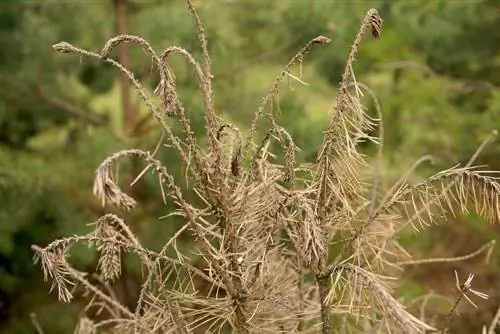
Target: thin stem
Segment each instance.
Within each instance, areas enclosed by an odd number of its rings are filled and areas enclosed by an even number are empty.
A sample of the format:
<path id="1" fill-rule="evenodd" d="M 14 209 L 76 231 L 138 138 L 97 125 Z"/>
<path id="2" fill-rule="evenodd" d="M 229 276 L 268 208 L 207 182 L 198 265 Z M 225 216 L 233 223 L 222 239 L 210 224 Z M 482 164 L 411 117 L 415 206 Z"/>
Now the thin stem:
<path id="1" fill-rule="evenodd" d="M 495 239 L 491 241 L 484 245 L 480 248 L 473 252 L 466 255 L 454 257 L 446 258 L 434 258 L 415 260 L 402 261 L 395 263 L 398 265 L 404 265 L 402 266 L 411 265 L 429 264 L 434 263 L 442 263 L 457 262 L 467 260 L 477 256 L 486 251 L 487 253 L 487 259 L 496 243 Z"/>
<path id="2" fill-rule="evenodd" d="M 328 44 L 332 41 L 328 38 L 323 36 L 318 36 L 307 43 L 288 63 L 284 68 L 279 76 L 275 80 L 274 84 L 269 91 L 263 98 L 255 114 L 251 124 L 249 133 L 246 139 L 244 147 L 243 152 L 247 152 L 256 134 L 258 122 L 264 113 L 264 109 L 267 105 L 275 96 L 278 92 L 279 88 L 281 82 L 289 72 L 293 66 L 303 61 L 303 59 L 312 48 L 312 47 L 316 45 L 321 45 Z M 270 118 L 273 123 L 274 120 L 274 111 L 271 111 Z"/>
<path id="3" fill-rule="evenodd" d="M 32 323 L 36 330 L 37 334 L 44 334 L 44 332 L 39 322 L 35 313 L 31 313 L 30 316 Z"/>
<path id="4" fill-rule="evenodd" d="M 498 132 L 497 130 L 493 130 L 489 136 L 485 139 L 475 152 L 466 165 L 466 167 L 468 167 L 472 166 L 472 165 L 479 155 L 489 143 L 493 141 L 498 134 Z"/>
<path id="5" fill-rule="evenodd" d="M 333 333 L 331 314 L 331 309 L 330 311 L 331 303 L 328 297 L 331 288 L 330 285 L 330 276 L 323 276 L 317 275 L 316 280 L 318 285 L 320 302 L 321 307 L 322 329 L 322 334 L 329 334 Z"/>
<path id="6" fill-rule="evenodd" d="M 66 42 L 60 42 L 53 45 L 54 49 L 62 53 L 75 53 L 81 56 L 84 56 L 92 58 L 100 59 L 112 65 L 125 74 L 135 88 L 153 116 L 155 117 L 165 131 L 169 139 L 182 158 L 184 163 L 189 167 L 189 159 L 181 144 L 180 140 L 175 136 L 170 126 L 162 114 L 161 114 L 148 96 L 145 89 L 139 81 L 135 78 L 134 74 L 124 67 L 119 62 L 107 57 L 103 58 L 102 55 L 76 47 Z"/>
<path id="7" fill-rule="evenodd" d="M 489 326 L 487 334 L 495 334 L 496 330 L 496 326 L 497 327 L 500 320 L 500 307 L 499 307 L 494 317 Z"/>
<path id="8" fill-rule="evenodd" d="M 304 321 L 303 317 L 304 305 L 304 268 L 303 263 L 299 255 L 297 253 L 297 257 L 298 279 L 298 283 L 299 305 L 299 315 L 298 319 L 299 321 L 297 329 L 300 333 L 304 328 Z"/>
<path id="9" fill-rule="evenodd" d="M 451 319 L 458 306 L 463 298 L 463 296 L 461 293 L 457 298 L 454 304 L 448 313 L 443 326 L 441 333 L 444 334 L 448 328 L 451 321 Z"/>
<path id="10" fill-rule="evenodd" d="M 246 317 L 244 313 L 243 306 L 240 300 L 235 300 L 235 316 L 236 320 L 235 327 L 236 333 L 241 334 L 245 334 L 249 333 L 249 332 L 246 325 Z"/>

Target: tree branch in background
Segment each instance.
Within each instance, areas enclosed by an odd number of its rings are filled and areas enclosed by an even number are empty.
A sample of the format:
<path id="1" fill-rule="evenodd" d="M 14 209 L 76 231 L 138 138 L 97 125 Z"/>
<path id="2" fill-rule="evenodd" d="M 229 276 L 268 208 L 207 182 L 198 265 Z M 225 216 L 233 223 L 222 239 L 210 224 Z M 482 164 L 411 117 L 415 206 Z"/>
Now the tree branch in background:
<path id="1" fill-rule="evenodd" d="M 55 107 L 71 116 L 79 119 L 96 126 L 105 124 L 107 122 L 105 118 L 101 116 L 87 112 L 80 108 L 57 97 L 50 96 L 45 93 L 39 88 L 36 91 L 39 98 L 48 104 Z"/>
<path id="2" fill-rule="evenodd" d="M 58 97 L 50 96 L 42 90 L 40 86 L 34 87 L 34 88 L 23 85 L 8 77 L 0 75 L 0 82 L 14 88 L 17 92 L 21 92 L 23 94 L 28 94 L 33 95 L 47 104 L 52 106 L 59 110 L 64 112 L 70 116 L 84 121 L 95 126 L 104 125 L 108 123 L 107 119 L 104 117 L 87 111 Z"/>
<path id="3" fill-rule="evenodd" d="M 489 94 L 493 90 L 497 88 L 495 85 L 487 81 L 481 80 L 466 80 L 455 77 L 449 77 L 451 83 L 446 87 L 459 94 L 465 94 L 476 93 Z M 432 76 L 444 75 L 439 73 L 426 64 L 415 60 L 401 60 L 403 61 L 389 62 L 375 66 L 378 68 L 398 71 L 399 70 L 408 70 L 413 69 L 422 71 L 425 75 Z"/>

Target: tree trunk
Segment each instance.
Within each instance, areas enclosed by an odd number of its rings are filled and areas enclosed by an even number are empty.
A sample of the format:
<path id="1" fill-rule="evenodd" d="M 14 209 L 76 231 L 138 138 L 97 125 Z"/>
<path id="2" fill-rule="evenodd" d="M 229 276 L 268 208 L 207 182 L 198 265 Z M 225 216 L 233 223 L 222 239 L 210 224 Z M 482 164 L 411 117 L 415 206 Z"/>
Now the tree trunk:
<path id="1" fill-rule="evenodd" d="M 116 294 L 122 304 L 133 311 L 136 305 L 139 293 L 136 281 L 133 274 L 128 269 L 125 263 L 125 255 L 122 251 L 121 269 L 122 273 L 116 283 L 115 288 Z M 136 111 L 132 104 L 130 83 L 126 75 L 118 70 L 118 75 L 121 93 L 122 121 L 122 132 L 131 136 L 136 120 Z M 115 13 L 115 34 L 120 35 L 127 34 L 127 0 L 113 0 Z M 118 61 L 126 68 L 130 70 L 130 58 L 128 52 L 128 47 L 127 43 L 122 43 L 117 47 L 118 57 Z M 126 180 L 130 180 L 124 187 L 126 192 L 135 197 L 132 190 L 128 185 L 130 181 L 132 181 L 135 170 L 138 168 L 136 161 L 132 161 L 131 171 Z"/>
<path id="2" fill-rule="evenodd" d="M 135 111 L 131 103 L 130 84 L 127 77 L 123 72 L 119 72 L 119 78 L 121 90 L 122 113 L 123 127 L 124 132 L 127 133 L 133 129 L 136 118 Z M 115 16 L 115 31 L 117 35 L 127 34 L 127 0 L 114 0 Z M 125 68 L 130 69 L 130 60 L 128 52 L 128 47 L 127 43 L 121 43 L 118 47 L 118 60 Z"/>

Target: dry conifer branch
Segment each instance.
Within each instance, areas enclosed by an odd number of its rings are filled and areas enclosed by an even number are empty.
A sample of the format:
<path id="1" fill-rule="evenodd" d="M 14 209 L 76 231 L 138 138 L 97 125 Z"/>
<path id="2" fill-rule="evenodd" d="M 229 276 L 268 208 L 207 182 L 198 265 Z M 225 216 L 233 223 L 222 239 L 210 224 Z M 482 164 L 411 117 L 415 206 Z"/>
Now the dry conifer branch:
<path id="1" fill-rule="evenodd" d="M 72 299 L 72 295 L 67 288 L 67 284 L 74 285 L 77 281 L 84 286 L 100 298 L 120 311 L 129 318 L 133 318 L 133 314 L 122 305 L 105 294 L 86 279 L 83 274 L 70 267 L 66 261 L 65 250 L 59 249 L 51 250 L 51 248 L 43 249 L 37 246 L 32 246 L 32 248 L 37 254 L 39 259 L 41 260 L 45 278 L 51 277 L 54 281 L 53 288 L 57 285 L 59 298 L 62 302 L 68 302 Z"/>
<path id="2" fill-rule="evenodd" d="M 136 43 L 142 46 L 143 48 L 152 58 L 160 75 L 160 82 L 154 93 L 160 96 L 167 115 L 174 116 L 178 107 L 179 102 L 175 88 L 175 77 L 168 64 L 169 63 L 163 63 L 147 41 L 141 37 L 130 35 L 119 35 L 107 41 L 100 53 L 100 56 L 104 59 L 108 58 L 113 49 L 122 43 Z M 186 130 L 188 137 L 191 132 Z"/>
<path id="3" fill-rule="evenodd" d="M 173 73 L 169 69 L 168 64 L 163 65 L 160 59 L 147 41 L 141 37 L 130 35 L 118 35 L 107 41 L 100 53 L 100 56 L 104 59 L 108 58 L 114 48 L 115 48 L 122 43 L 136 43 L 142 46 L 145 51 L 151 56 L 156 67 L 160 75 L 160 83 L 158 87 L 162 94 L 167 95 L 162 100 L 166 109 L 168 114 L 172 115 L 175 114 L 174 106 L 177 98 Z"/>
<path id="4" fill-rule="evenodd" d="M 266 107 L 278 93 L 280 84 L 283 79 L 297 63 L 301 64 L 304 58 L 315 45 L 321 45 L 328 44 L 332 41 L 328 38 L 323 36 L 318 36 L 307 43 L 288 63 L 284 68 L 280 75 L 276 78 L 274 83 L 270 90 L 263 98 L 255 114 L 250 127 L 250 131 L 245 143 L 244 152 L 246 153 L 255 138 L 258 123 Z M 274 110 L 272 110 L 269 116 L 273 126 L 275 123 L 275 117 Z"/>
<path id="5" fill-rule="evenodd" d="M 470 273 L 467 279 L 462 285 L 458 277 L 457 271 L 455 271 L 456 287 L 459 292 L 459 294 L 448 314 L 445 320 L 445 323 L 442 329 L 441 333 L 445 333 L 446 330 L 449 326 L 451 319 L 453 315 L 457 309 L 460 303 L 464 298 L 471 304 L 476 308 L 477 307 L 473 302 L 468 295 L 469 293 L 477 296 L 483 299 L 487 299 L 488 295 L 478 291 L 472 289 L 471 287 L 472 281 L 475 275 Z"/>
<path id="6" fill-rule="evenodd" d="M 155 276 L 155 272 L 154 268 L 157 268 L 161 263 L 161 256 L 165 255 L 168 248 L 178 237 L 182 233 L 190 226 L 186 224 L 176 232 L 164 246 L 158 254 L 159 254 L 158 258 L 151 264 L 149 266 L 148 274 L 142 286 L 139 297 L 135 313 L 136 317 L 143 308 L 146 296 L 146 294 L 153 280 L 156 280 L 158 285 L 161 286 L 161 282 L 158 282 L 158 277 Z M 214 281 L 210 279 L 211 284 L 216 285 Z"/>
<path id="7" fill-rule="evenodd" d="M 212 102 L 211 101 L 211 97 L 209 89 L 206 84 L 207 78 L 200 66 L 191 53 L 181 47 L 175 46 L 171 46 L 164 50 L 160 56 L 161 61 L 164 67 L 168 65 L 167 60 L 168 56 L 173 53 L 177 53 L 181 55 L 185 58 L 192 68 L 196 76 L 197 83 L 201 93 L 202 93 L 204 102 L 205 110 L 207 110 Z M 209 117 L 206 113 L 206 130 L 213 126 L 210 122 Z M 161 91 L 160 86 L 156 89 Z"/>
<path id="8" fill-rule="evenodd" d="M 433 263 L 442 263 L 457 262 L 467 260 L 475 257 L 485 252 L 486 252 L 486 264 L 491 256 L 491 253 L 496 243 L 495 239 L 490 241 L 475 251 L 466 255 L 454 257 L 444 258 L 432 258 L 416 260 L 399 261 L 396 264 L 401 266 L 412 265 L 428 264 Z"/>
<path id="9" fill-rule="evenodd" d="M 367 86 L 361 82 L 357 82 L 356 85 L 366 91 L 369 95 L 374 103 L 377 117 L 378 133 L 378 140 L 377 153 L 376 160 L 373 165 L 374 169 L 373 184 L 370 213 L 369 216 L 373 216 L 377 207 L 377 197 L 380 190 L 379 188 L 383 178 L 382 173 L 382 161 L 383 157 L 384 137 L 385 137 L 384 132 L 383 117 L 381 105 L 375 93 Z M 351 83 L 350 87 L 354 85 Z"/>
<path id="10" fill-rule="evenodd" d="M 404 224 L 401 225 L 396 232 L 397 233 L 399 232 L 409 225 L 413 224 L 414 220 L 419 218 L 423 214 L 429 211 L 435 203 L 446 199 L 446 204 L 450 205 L 449 204 L 448 193 L 456 186 L 459 179 L 451 181 L 447 186 L 442 188 L 440 194 L 434 198 L 430 198 L 421 208 L 415 211 L 413 216 Z M 481 144 L 469 160 L 465 166 L 465 170 L 470 168 L 473 164 L 479 155 L 485 148 L 489 144 L 496 138 L 498 132 L 495 129 Z M 441 172 L 436 175 L 443 175 L 445 172 Z M 396 199 L 390 202 L 395 203 Z M 411 189 L 406 191 L 411 193 Z M 450 212 L 455 212 L 452 208 Z M 403 195 L 403 192 L 399 194 Z M 475 195 L 473 199 L 476 199 Z M 462 201 L 459 203 L 463 203 Z"/>
<path id="11" fill-rule="evenodd" d="M 343 271 L 349 275 L 353 276 L 350 281 L 354 280 L 358 282 L 370 296 L 374 302 L 380 305 L 380 310 L 384 312 L 397 326 L 406 333 L 417 333 L 426 330 L 434 330 L 434 328 L 418 319 L 406 311 L 405 307 L 390 294 L 387 287 L 378 276 L 362 268 L 352 265 L 341 265 L 336 268 L 336 271 Z M 331 293 L 329 294 L 328 299 L 332 298 Z M 358 298 L 364 298 L 361 294 Z M 351 297 L 356 299 L 356 296 Z"/>
<path id="12" fill-rule="evenodd" d="M 372 127 L 358 99 L 348 93 L 353 66 L 363 34 L 367 28 L 377 26 L 376 30 L 379 34 L 381 21 L 376 10 L 372 9 L 365 16 L 351 49 L 346 65 L 337 97 L 335 113 L 325 134 L 322 147 L 318 156 L 317 173 L 315 177 L 315 182 L 318 187 L 315 211 L 321 224 L 325 224 L 331 214 L 335 215 L 335 207 L 342 206 L 348 215 L 353 215 L 354 211 L 351 207 L 352 203 L 351 199 L 360 195 L 361 189 L 358 178 L 358 167 L 365 163 L 356 151 L 352 135 L 359 136 Z M 320 301 L 322 309 L 323 333 L 331 333 L 330 305 L 324 293 L 331 290 L 328 272 L 323 259 L 323 264 L 316 275 L 320 293 Z M 333 158 L 339 162 L 332 162 Z"/>
<path id="13" fill-rule="evenodd" d="M 353 71 L 353 67 L 361 41 L 366 29 L 376 27 L 376 31 L 380 32 L 381 20 L 376 9 L 371 9 L 365 16 L 358 33 L 351 48 L 338 92 L 334 109 L 335 113 L 332 117 L 328 128 L 324 136 L 323 143 L 318 156 L 318 171 L 316 177 L 319 187 L 318 199 L 316 209 L 321 219 L 325 219 L 328 212 L 326 208 L 332 206 L 332 198 L 330 194 L 336 194 L 334 203 L 339 203 L 343 206 L 349 208 L 349 201 L 347 197 L 355 196 L 360 193 L 356 169 L 356 165 L 363 164 L 363 160 L 354 149 L 352 134 L 362 134 L 365 130 L 370 129 L 371 125 L 358 100 L 349 94 L 348 88 Z M 344 165 L 336 169 L 332 160 L 336 158 Z M 347 171 L 346 175 L 339 174 L 338 169 Z M 344 177 L 348 182 L 335 182 L 335 178 L 341 181 Z M 349 132 L 349 123 L 352 128 Z"/>
<path id="14" fill-rule="evenodd" d="M 382 20 L 375 9 L 370 9 L 365 16 L 357 35 L 352 45 L 344 71 L 336 100 L 335 114 L 333 116 L 331 120 L 328 132 L 325 134 L 324 147 L 326 148 L 329 146 L 331 138 L 329 134 L 337 124 L 338 119 L 345 110 L 347 101 L 346 100 L 346 95 L 348 95 L 348 88 L 350 84 L 350 79 L 353 72 L 352 70 L 354 62 L 355 62 L 361 41 L 366 29 L 371 28 L 377 31 L 377 37 L 379 37 L 381 28 Z M 318 159 L 319 160 L 323 159 L 325 151 L 321 150 Z"/>
<path id="15" fill-rule="evenodd" d="M 173 193 L 172 195 L 182 208 L 196 235 L 198 241 L 202 244 L 204 249 L 210 257 L 211 261 L 221 278 L 225 278 L 225 285 L 230 281 L 219 263 L 220 261 L 213 256 L 210 250 L 212 247 L 208 241 L 203 236 L 204 232 L 198 228 L 199 226 L 196 222 L 197 215 L 191 205 L 184 201 L 181 190 L 176 184 L 173 177 L 169 174 L 166 168 L 159 161 L 155 159 L 147 152 L 135 149 L 130 149 L 121 151 L 111 156 L 103 162 L 96 172 L 96 180 L 94 184 L 94 193 L 104 202 L 108 199 L 113 203 L 120 201 L 106 193 L 106 189 L 112 184 L 117 188 L 112 179 L 108 177 L 108 174 L 101 171 L 110 169 L 113 163 L 120 158 L 127 156 L 136 156 L 140 157 L 150 164 L 154 170 L 158 173 L 167 184 L 170 189 Z M 120 198 L 125 196 L 120 190 Z"/>
<path id="16" fill-rule="evenodd" d="M 159 59 L 154 51 L 148 42 L 143 38 L 138 36 L 130 35 L 117 35 L 106 42 L 105 46 L 101 50 L 100 54 L 102 58 L 108 58 L 114 48 L 115 48 L 122 43 L 135 43 L 141 45 L 146 52 L 152 57 L 158 70 L 161 70 L 161 65 Z"/>
<path id="17" fill-rule="evenodd" d="M 163 254 L 157 253 L 153 251 L 145 249 L 139 246 L 119 240 L 115 237 L 106 237 L 90 235 L 84 235 L 64 238 L 50 244 L 43 249 L 37 246 L 33 246 L 33 249 L 42 254 L 50 257 L 57 256 L 56 261 L 49 257 L 45 262 L 41 262 L 44 267 L 44 272 L 47 272 L 47 277 L 52 275 L 52 269 L 56 270 L 57 267 L 52 266 L 52 262 L 56 264 L 59 263 L 63 266 L 67 265 L 62 258 L 63 253 L 67 251 L 73 244 L 80 243 L 89 243 L 108 244 L 116 247 L 120 247 L 127 251 L 135 253 L 141 256 L 146 256 L 152 260 L 159 259 L 177 266 L 182 267 L 189 271 L 193 274 L 215 285 L 218 285 L 213 279 L 200 270 L 190 264 L 182 262 L 182 261 L 170 258 Z M 66 298 L 66 293 L 64 290 L 63 294 Z M 65 298 L 63 299 L 69 301 L 71 297 L 69 299 Z"/>
<path id="18" fill-rule="evenodd" d="M 437 215 L 443 215 L 448 212 L 455 214 L 457 205 L 461 212 L 467 213 L 468 209 L 467 205 L 470 201 L 475 207 L 475 211 L 479 214 L 486 217 L 492 223 L 500 221 L 500 208 L 497 204 L 500 199 L 500 183 L 498 183 L 497 178 L 489 175 L 491 171 L 480 171 L 469 168 L 464 168 L 454 167 L 454 168 L 441 172 L 430 178 L 424 182 L 401 192 L 401 194 L 394 203 L 403 204 L 407 215 L 411 217 L 408 222 L 401 226 L 400 230 L 409 224 L 413 224 L 416 220 L 422 226 L 426 226 L 435 221 Z"/>
<path id="19" fill-rule="evenodd" d="M 364 230 L 370 226 L 377 218 L 385 212 L 385 213 L 389 212 L 389 208 L 396 202 L 395 198 L 397 198 L 405 188 L 405 183 L 410 175 L 422 164 L 425 162 L 432 161 L 432 156 L 426 155 L 417 160 L 403 175 L 397 182 L 395 182 L 387 192 L 381 201 L 378 207 L 372 204 L 372 208 L 377 207 L 376 210 L 370 212 L 363 226 L 357 230 L 351 240 L 342 250 L 337 258 L 336 263 L 340 260 L 344 254 L 345 251 L 352 247 L 352 243 L 354 242 L 362 236 Z M 401 230 L 401 228 L 389 234 L 391 237 L 387 238 L 388 241 Z M 385 247 L 382 248 L 375 257 L 379 257 Z M 332 271 L 335 266 L 331 266 L 328 272 Z M 384 247 L 386 244 L 384 241 Z"/>
<path id="20" fill-rule="evenodd" d="M 199 40 L 203 56 L 204 62 L 204 70 L 205 74 L 209 79 L 210 85 L 212 76 L 211 71 L 212 61 L 211 63 L 211 58 L 208 51 L 208 44 L 204 30 L 203 25 L 199 16 L 194 7 L 192 0 L 187 0 L 189 12 L 193 15 L 198 32 L 197 36 Z"/>
<path id="21" fill-rule="evenodd" d="M 104 61 L 112 65 L 125 74 L 137 91 L 151 113 L 160 124 L 166 133 L 168 138 L 180 155 L 186 165 L 189 165 L 189 159 L 183 148 L 179 139 L 174 134 L 170 126 L 162 114 L 157 109 L 153 102 L 148 96 L 144 87 L 135 78 L 132 72 L 125 68 L 118 62 L 110 58 L 105 58 Z M 57 51 L 64 53 L 74 53 L 92 58 L 101 59 L 101 55 L 93 52 L 78 48 L 77 48 L 66 42 L 60 42 L 52 46 Z"/>
<path id="22" fill-rule="evenodd" d="M 212 71 L 212 62 L 208 50 L 208 43 L 201 20 L 193 4 L 192 0 L 187 0 L 188 9 L 195 21 L 198 32 L 197 36 L 200 43 L 204 62 L 204 73 L 205 79 L 203 83 L 205 87 L 203 90 L 206 94 L 205 98 L 206 100 L 205 111 L 207 135 L 211 141 L 212 149 L 217 158 L 219 154 L 219 148 L 215 139 L 215 131 L 218 127 L 216 121 L 215 113 L 213 109 L 213 93 L 212 82 L 213 78 Z"/>

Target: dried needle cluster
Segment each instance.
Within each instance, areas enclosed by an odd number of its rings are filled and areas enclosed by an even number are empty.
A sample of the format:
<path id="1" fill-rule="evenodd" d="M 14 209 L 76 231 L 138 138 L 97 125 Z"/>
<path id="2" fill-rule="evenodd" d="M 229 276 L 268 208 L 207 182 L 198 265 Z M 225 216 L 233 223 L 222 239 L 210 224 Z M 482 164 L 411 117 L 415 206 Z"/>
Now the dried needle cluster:
<path id="1" fill-rule="evenodd" d="M 190 0 L 188 7 L 197 28 L 203 59 L 201 64 L 186 50 L 177 46 L 169 47 L 158 56 L 145 39 L 133 36 L 118 36 L 108 41 L 100 53 L 90 52 L 63 42 L 53 45 L 56 51 L 94 58 L 111 64 L 126 75 L 162 128 L 168 144 L 176 150 L 188 173 L 190 185 L 205 205 L 197 206 L 186 200 L 185 189 L 155 154 L 138 149 L 120 151 L 105 159 L 96 172 L 94 193 L 104 204 L 111 204 L 125 210 L 132 210 L 137 202 L 122 191 L 116 181 L 115 167 L 121 160 L 133 157 L 144 162 L 146 170 L 156 174 L 165 200 L 174 202 L 185 223 L 158 251 L 146 249 L 122 219 L 110 214 L 100 218 L 90 234 L 57 240 L 43 248 L 33 246 L 46 279 L 51 279 L 61 301 L 70 302 L 75 287 L 80 287 L 91 297 L 77 328 L 77 333 L 94 333 L 102 331 L 125 333 L 168 333 L 227 332 L 245 333 L 342 332 L 420 333 L 442 327 L 439 323 L 428 324 L 409 312 L 403 304 L 391 294 L 391 282 L 402 266 L 413 264 L 406 252 L 396 241 L 397 233 L 407 225 L 420 226 L 428 225 L 446 212 L 467 211 L 471 201 L 477 211 L 496 223 L 500 217 L 500 185 L 494 173 L 470 167 L 477 153 L 465 167 L 455 167 L 437 174 L 421 184 L 410 185 L 407 176 L 423 159 L 386 192 L 381 189 L 380 159 L 382 154 L 382 136 L 374 139 L 366 134 L 378 127 L 382 133 L 381 112 L 377 106 L 377 118 L 370 118 L 360 100 L 364 91 L 376 98 L 365 85 L 356 81 L 353 68 L 363 36 L 369 31 L 376 38 L 381 36 L 382 20 L 375 9 L 368 11 L 351 48 L 327 128 L 316 161 L 308 164 L 297 164 L 293 136 L 277 123 L 273 101 L 277 98 L 283 77 L 299 79 L 291 74 L 293 67 L 301 64 L 311 48 L 331 42 L 323 35 L 310 41 L 286 66 L 256 111 L 248 136 L 243 140 L 239 129 L 220 120 L 214 110 L 211 65 L 206 38 L 201 21 Z M 194 71 L 204 104 L 205 135 L 208 139 L 208 149 L 202 150 L 191 130 L 189 118 L 177 93 L 174 73 L 169 64 L 169 56 L 172 52 L 182 55 Z M 119 43 L 139 44 L 152 59 L 161 79 L 154 93 L 159 96 L 158 103 L 128 69 L 109 56 Z M 107 285 L 121 275 L 121 256 L 126 253 L 137 254 L 145 268 L 144 279 L 135 310 L 122 305 Z M 70 248 L 77 243 L 95 245 L 100 255 L 97 266 L 98 282 L 72 267 L 67 258 Z M 204 268 L 192 265 L 189 255 L 178 251 L 176 240 L 181 233 L 191 233 Z M 357 143 L 367 139 L 380 147 L 372 170 L 366 158 L 358 152 Z M 257 126 L 265 115 L 270 125 L 261 141 L 257 142 Z M 170 123 L 178 120 L 185 130 L 183 138 L 174 135 Z M 461 297 L 472 291 L 469 280 L 466 285 L 457 285 Z M 274 139 L 282 148 L 282 152 L 270 152 L 269 145 Z M 91 319 L 96 309 L 105 312 L 106 320 Z M 268 158 L 281 154 L 283 166 Z"/>

